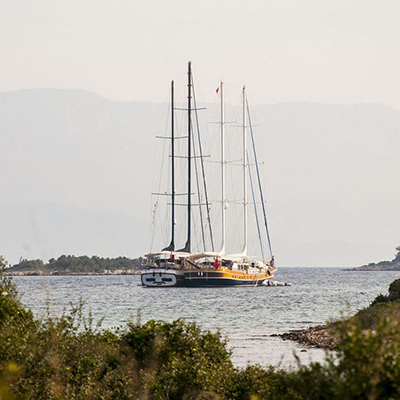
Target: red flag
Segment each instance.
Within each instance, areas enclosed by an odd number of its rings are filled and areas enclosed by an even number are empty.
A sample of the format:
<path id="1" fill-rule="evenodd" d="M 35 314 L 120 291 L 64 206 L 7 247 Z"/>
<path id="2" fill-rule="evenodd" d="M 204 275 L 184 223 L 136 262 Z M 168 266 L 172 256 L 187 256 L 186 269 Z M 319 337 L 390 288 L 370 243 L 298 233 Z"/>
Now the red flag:
<path id="1" fill-rule="evenodd" d="M 214 268 L 217 269 L 219 268 L 220 264 L 218 258 L 219 257 L 217 257 L 214 262 Z"/>
<path id="2" fill-rule="evenodd" d="M 219 90 L 219 86 L 216 90 L 216 94 L 218 94 Z"/>
<path id="3" fill-rule="evenodd" d="M 172 262 L 173 260 L 173 253 L 171 250 L 170 256 L 170 260 L 168 260 Z"/>

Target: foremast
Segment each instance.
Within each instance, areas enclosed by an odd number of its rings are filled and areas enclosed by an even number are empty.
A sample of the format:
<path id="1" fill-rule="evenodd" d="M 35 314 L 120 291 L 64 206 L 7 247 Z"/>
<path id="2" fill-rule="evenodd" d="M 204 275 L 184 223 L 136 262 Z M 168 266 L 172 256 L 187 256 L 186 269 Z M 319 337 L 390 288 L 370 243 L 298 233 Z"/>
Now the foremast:
<path id="1" fill-rule="evenodd" d="M 187 215 L 187 240 L 185 245 L 182 249 L 178 250 L 180 252 L 191 253 L 191 157 L 191 129 L 191 111 L 192 89 L 192 76 L 191 63 L 189 60 L 188 65 L 188 109 L 187 107 L 188 115 L 188 148 L 187 152 L 188 172 L 188 182 Z"/>
<path id="2" fill-rule="evenodd" d="M 175 148 L 174 125 L 174 82 L 172 79 L 171 84 L 171 220 L 172 218 L 171 225 L 171 241 L 169 245 L 161 251 L 175 251 Z"/>

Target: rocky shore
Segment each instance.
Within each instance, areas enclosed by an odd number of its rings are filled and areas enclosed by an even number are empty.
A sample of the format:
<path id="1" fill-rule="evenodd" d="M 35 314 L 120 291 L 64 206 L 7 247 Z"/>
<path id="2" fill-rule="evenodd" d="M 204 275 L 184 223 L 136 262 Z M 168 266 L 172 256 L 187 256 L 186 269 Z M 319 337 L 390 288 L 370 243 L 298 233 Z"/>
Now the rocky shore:
<path id="1" fill-rule="evenodd" d="M 369 264 L 354 268 L 346 269 L 344 270 L 347 271 L 400 271 L 400 247 L 399 245 L 396 249 L 397 253 L 394 259 L 390 261 L 383 261 L 376 263 L 369 263 Z"/>
<path id="2" fill-rule="evenodd" d="M 326 349 L 335 349 L 337 344 L 337 340 L 333 332 L 332 327 L 325 325 L 318 325 L 320 326 L 311 327 L 306 329 L 298 330 L 294 330 L 287 333 L 270 335 L 280 337 L 284 340 L 291 340 L 310 347 Z"/>
<path id="3" fill-rule="evenodd" d="M 384 261 L 377 263 L 372 263 L 358 267 L 354 268 L 344 269 L 344 271 L 400 271 L 400 260 L 395 260 L 391 261 Z"/>

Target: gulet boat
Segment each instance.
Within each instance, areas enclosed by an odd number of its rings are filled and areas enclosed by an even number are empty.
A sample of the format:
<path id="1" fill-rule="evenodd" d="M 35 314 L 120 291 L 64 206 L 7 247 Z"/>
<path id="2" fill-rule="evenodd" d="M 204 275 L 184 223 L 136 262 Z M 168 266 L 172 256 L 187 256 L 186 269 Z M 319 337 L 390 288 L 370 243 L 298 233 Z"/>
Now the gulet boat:
<path id="1" fill-rule="evenodd" d="M 194 141 L 192 114 L 197 108 L 193 103 L 193 81 L 191 64 L 189 61 L 188 65 L 187 126 L 187 191 L 186 195 L 187 199 L 185 206 L 187 210 L 186 239 L 185 245 L 181 249 L 177 249 L 175 244 L 176 230 L 175 211 L 176 207 L 175 144 L 176 139 L 175 130 L 174 81 L 171 82 L 171 133 L 170 139 L 171 193 L 167 196 L 171 197 L 171 242 L 159 252 L 152 252 L 145 255 L 145 263 L 142 268 L 141 275 L 142 285 L 148 287 L 216 287 L 237 285 L 258 286 L 274 276 L 276 268 L 272 251 L 258 164 L 246 95 L 245 86 L 242 90 L 242 151 L 241 170 L 243 189 L 242 209 L 243 219 L 243 245 L 240 252 L 233 254 L 226 254 L 226 212 L 228 203 L 226 192 L 225 119 L 224 114 L 224 86 L 222 81 L 216 91 L 220 97 L 220 142 L 221 152 L 219 161 L 221 180 L 221 244 L 219 250 L 212 249 L 208 251 L 205 247 L 203 252 L 192 252 L 192 210 L 194 206 L 192 199 L 192 189 L 193 177 L 192 165 L 194 158 Z M 261 246 L 262 260 L 248 255 L 248 212 L 249 204 L 256 204 L 253 178 L 250 171 L 249 152 L 248 147 L 251 147 L 256 173 L 256 181 L 258 187 L 266 238 L 262 238 L 259 217 L 255 206 L 258 234 Z M 210 209 L 204 169 L 202 170 L 205 203 L 197 205 L 202 209 L 209 228 L 211 238 L 213 237 L 210 219 Z M 267 242 L 270 253 L 269 261 L 264 260 L 263 241 Z M 199 136 L 198 142 L 200 148 L 197 152 L 203 169 L 203 158 Z M 248 186 L 250 186 L 253 197 L 252 203 L 248 199 Z M 252 146 L 246 145 L 250 135 Z M 202 232 L 204 238 L 204 228 Z"/>

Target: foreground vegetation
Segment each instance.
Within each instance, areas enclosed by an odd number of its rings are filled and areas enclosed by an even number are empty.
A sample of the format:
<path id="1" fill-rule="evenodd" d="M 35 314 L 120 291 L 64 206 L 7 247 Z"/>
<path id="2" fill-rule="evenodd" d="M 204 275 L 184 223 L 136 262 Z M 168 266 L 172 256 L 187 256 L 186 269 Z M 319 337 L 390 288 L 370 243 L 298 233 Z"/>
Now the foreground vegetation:
<path id="1" fill-rule="evenodd" d="M 6 270 L 8 274 L 18 274 L 20 273 L 30 275 L 42 274 L 59 275 L 84 274 L 96 274 L 113 273 L 117 272 L 121 273 L 128 272 L 132 273 L 140 268 L 142 262 L 142 258 L 132 259 L 126 257 L 108 258 L 103 258 L 96 256 L 89 257 L 85 256 L 63 255 L 56 259 L 52 258 L 46 263 L 39 259 L 35 260 L 28 260 L 24 259 Z"/>
<path id="2" fill-rule="evenodd" d="M 369 330 L 376 331 L 377 327 L 382 320 L 392 321 L 391 323 L 395 325 L 400 319 L 400 279 L 397 279 L 390 284 L 388 291 L 388 295 L 379 294 L 368 307 L 360 310 L 353 316 L 347 319 L 346 325 L 359 325 L 363 331 Z M 279 336 L 284 340 L 292 340 L 307 346 L 326 349 L 337 349 L 339 345 L 340 335 L 338 335 L 340 325 L 342 325 L 344 321 L 331 321 L 325 325 L 315 326 L 304 329 L 291 331 L 287 333 L 280 334 L 275 336 Z"/>
<path id="3" fill-rule="evenodd" d="M 108 331 L 92 325 L 90 317 L 83 314 L 81 304 L 56 319 L 50 317 L 39 320 L 21 305 L 16 289 L 10 277 L 3 276 L 0 272 L 0 399 L 122 399 L 328 399 L 400 399 L 400 331 L 393 313 L 388 313 L 377 317 L 372 328 L 365 328 L 360 318 L 337 323 L 338 344 L 336 353 L 327 353 L 326 364 L 313 363 L 307 366 L 299 365 L 295 371 L 284 371 L 252 365 L 242 369 L 234 367 L 225 341 L 218 333 L 204 332 L 197 325 L 180 321 L 165 323 L 150 321 L 144 324 L 131 322 L 127 326 Z M 391 307 L 395 302 L 380 302 L 377 306 Z M 0 260 L 0 270 L 4 269 L 4 263 Z"/>

